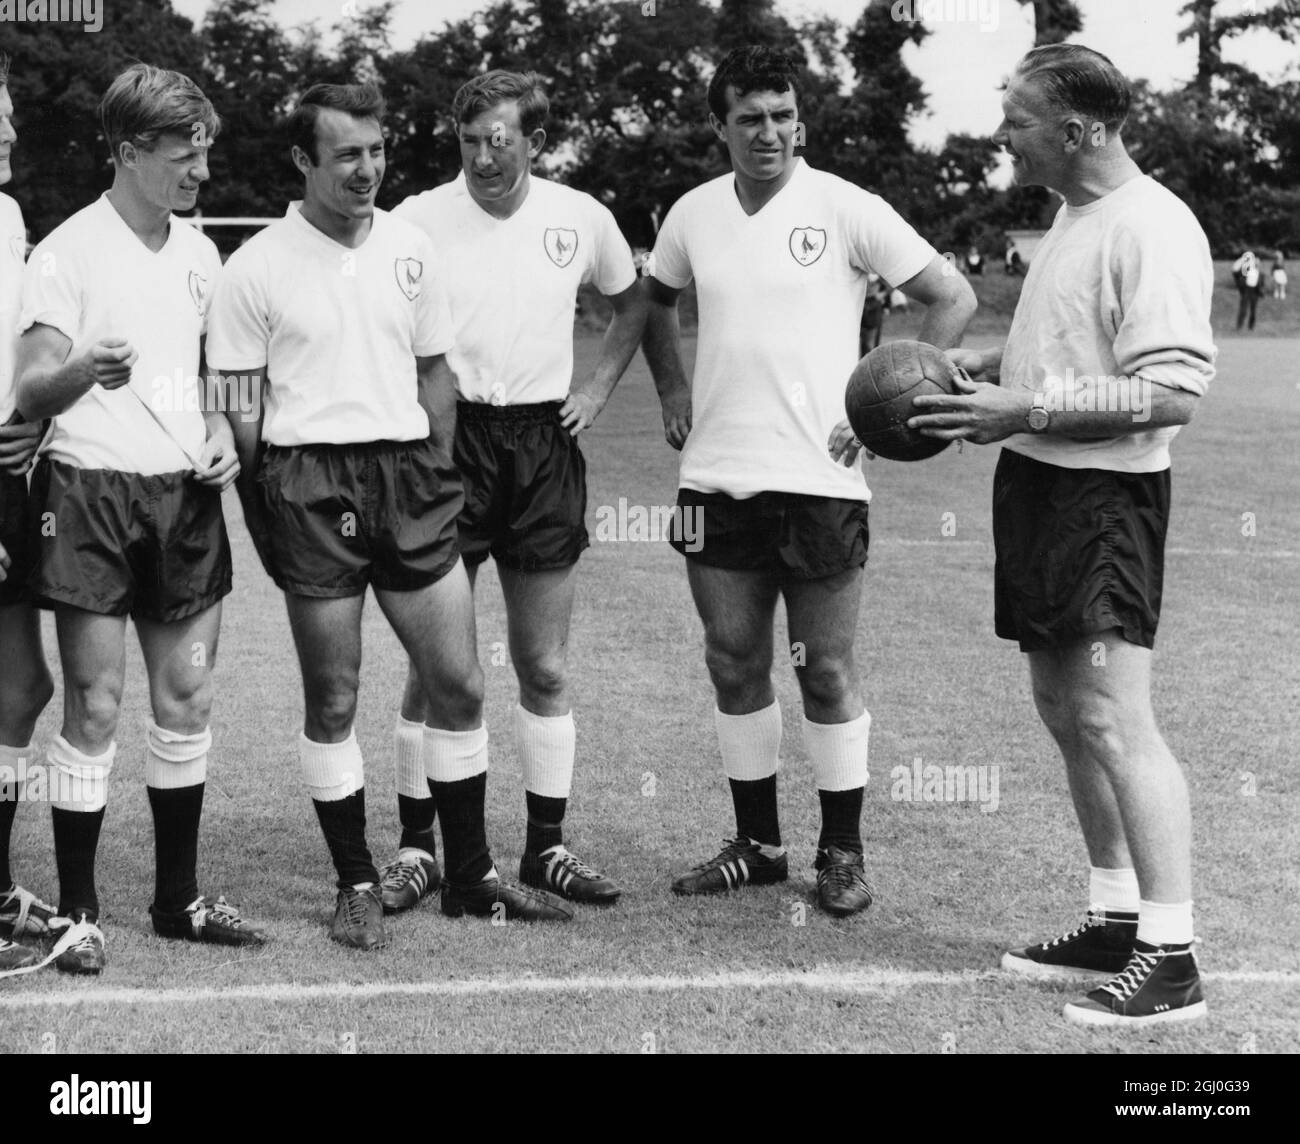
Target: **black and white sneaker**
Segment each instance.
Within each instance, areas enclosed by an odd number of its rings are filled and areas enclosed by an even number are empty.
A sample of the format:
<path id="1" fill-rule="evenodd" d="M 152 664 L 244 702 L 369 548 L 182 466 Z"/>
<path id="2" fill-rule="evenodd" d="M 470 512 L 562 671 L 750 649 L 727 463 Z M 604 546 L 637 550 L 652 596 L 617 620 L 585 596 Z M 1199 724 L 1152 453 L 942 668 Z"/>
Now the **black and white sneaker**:
<path id="1" fill-rule="evenodd" d="M 176 912 L 164 912 L 151 905 L 149 911 L 155 932 L 160 937 L 227 946 L 252 946 L 265 944 L 268 936 L 262 927 L 243 917 L 237 908 L 229 904 L 222 895 L 213 900 L 200 897 L 184 909 Z"/>
<path id="2" fill-rule="evenodd" d="M 1042 943 L 1004 953 L 1001 962 L 1001 970 L 1040 980 L 1091 980 L 1110 977 L 1126 969 L 1136 940 L 1138 918 L 1135 913 L 1108 912 L 1098 909 L 1089 911 L 1085 923 L 1077 929 Z"/>
<path id="3" fill-rule="evenodd" d="M 50 922 L 58 916 L 56 909 L 21 886 L 15 885 L 10 890 L 0 893 L 0 938 L 44 937 L 51 932 Z"/>
<path id="4" fill-rule="evenodd" d="M 549 848 L 536 855 L 525 854 L 520 863 L 519 878 L 522 883 L 535 888 L 549 890 L 572 901 L 584 904 L 609 904 L 615 902 L 621 894 L 621 889 L 613 880 L 584 863 L 561 844 Z"/>
<path id="5" fill-rule="evenodd" d="M 383 908 L 387 915 L 411 909 L 423 899 L 440 888 L 442 878 L 440 869 L 436 859 L 424 850 L 409 847 L 399 849 L 396 858 L 381 870 L 380 885 Z"/>
<path id="6" fill-rule="evenodd" d="M 1068 1003 L 1064 1008 L 1064 1017 L 1073 1024 L 1092 1026 L 1139 1026 L 1193 1020 L 1204 1017 L 1207 1011 L 1195 957 L 1190 944 L 1158 945 L 1137 941 L 1131 959 L 1123 971 L 1079 1000 Z"/>
<path id="7" fill-rule="evenodd" d="M 788 859 L 784 852 L 773 859 L 762 854 L 759 844 L 748 838 L 724 840 L 724 848 L 718 855 L 675 879 L 671 890 L 678 895 L 691 895 L 724 892 L 735 890 L 748 883 L 758 885 L 785 882 L 788 877 Z"/>

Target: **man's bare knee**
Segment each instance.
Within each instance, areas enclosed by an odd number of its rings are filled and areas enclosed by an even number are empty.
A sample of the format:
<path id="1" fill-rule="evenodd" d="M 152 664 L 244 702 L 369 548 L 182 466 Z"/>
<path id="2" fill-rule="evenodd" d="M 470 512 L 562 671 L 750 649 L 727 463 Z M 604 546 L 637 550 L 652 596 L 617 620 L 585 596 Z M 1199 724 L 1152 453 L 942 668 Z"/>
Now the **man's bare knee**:
<path id="1" fill-rule="evenodd" d="M 86 742 L 95 743 L 107 742 L 115 736 L 120 710 L 121 686 L 101 681 L 88 681 L 83 683 L 70 683 L 65 692 L 65 705 L 69 727 L 75 736 Z"/>
<path id="2" fill-rule="evenodd" d="M 710 643 L 706 648 L 706 665 L 715 689 L 723 696 L 740 696 L 766 687 L 770 684 L 771 662 L 770 657 L 754 651 L 733 649 Z"/>
<path id="3" fill-rule="evenodd" d="M 547 655 L 515 662 L 521 691 L 540 700 L 558 700 L 564 695 L 567 685 L 567 666 L 563 655 Z"/>
<path id="4" fill-rule="evenodd" d="M 31 670 L 22 677 L 0 689 L 0 730 L 9 731 L 18 738 L 29 739 L 37 721 L 54 694 L 53 680 L 42 661 L 38 670 Z"/>
<path id="5" fill-rule="evenodd" d="M 197 734 L 209 725 L 213 698 L 213 688 L 210 674 L 205 673 L 169 681 L 159 689 L 154 701 L 154 717 L 160 727 L 183 734 Z"/>
<path id="6" fill-rule="evenodd" d="M 1081 749 L 1109 771 L 1126 766 L 1132 766 L 1145 751 L 1154 733 L 1154 727 L 1141 713 L 1112 702 L 1090 700 L 1080 704 L 1074 714 L 1073 729 Z"/>
<path id="7" fill-rule="evenodd" d="M 355 721 L 357 706 L 357 690 L 355 686 L 333 686 L 315 691 L 307 700 L 308 737 L 322 741 L 337 742 L 346 738 Z"/>
<path id="8" fill-rule="evenodd" d="M 805 665 L 796 666 L 796 672 L 806 707 L 822 708 L 838 708 L 853 690 L 853 673 L 851 660 L 845 658 L 830 656 L 819 656 Z"/>

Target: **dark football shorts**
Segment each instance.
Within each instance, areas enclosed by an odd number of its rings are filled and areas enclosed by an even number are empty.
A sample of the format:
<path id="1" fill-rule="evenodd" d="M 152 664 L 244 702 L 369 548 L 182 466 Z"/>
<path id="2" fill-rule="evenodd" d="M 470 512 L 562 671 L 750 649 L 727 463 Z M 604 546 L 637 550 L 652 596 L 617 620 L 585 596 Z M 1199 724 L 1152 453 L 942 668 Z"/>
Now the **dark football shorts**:
<path id="1" fill-rule="evenodd" d="M 263 561 L 276 584 L 288 594 L 319 598 L 340 598 L 363 594 L 369 584 L 386 591 L 414 591 L 434 584 L 454 568 L 459 558 L 455 522 L 463 502 L 461 479 L 431 439 L 404 442 L 388 441 L 267 448 L 255 481 L 267 533 L 261 539 Z"/>
<path id="2" fill-rule="evenodd" d="M 131 615 L 157 622 L 174 622 L 203 612 L 231 591 L 231 556 L 219 492 L 194 483 L 187 471 L 147 476 L 104 469 L 83 469 L 46 458 L 39 461 L 33 477 L 30 531 L 37 558 L 29 585 L 34 600 L 44 607 L 70 606 L 101 615 Z"/>
<path id="3" fill-rule="evenodd" d="M 721 568 L 767 572 L 792 581 L 822 579 L 865 564 L 869 556 L 868 503 L 861 501 L 784 492 L 764 492 L 739 500 L 722 493 L 706 493 L 684 487 L 679 490 L 670 543 L 678 552 L 703 564 Z"/>
<path id="4" fill-rule="evenodd" d="M 475 402 L 458 402 L 454 460 L 465 481 L 465 504 L 459 520 L 461 552 L 467 564 L 478 565 L 490 554 L 500 565 L 525 572 L 561 569 L 574 565 L 590 542 L 584 520 L 587 500 L 585 460 L 576 439 L 560 424 L 560 402 L 500 406 Z"/>
<path id="5" fill-rule="evenodd" d="M 1053 466 L 1003 448 L 994 479 L 993 522 L 995 545 L 995 630 L 999 637 L 1017 640 L 1024 652 L 1064 647 L 1087 636 L 1118 627 L 1128 643 L 1153 648 L 1162 597 L 1164 548 L 1170 509 L 1171 471 L 1135 474 L 1096 469 L 1072 469 Z"/>
<path id="6" fill-rule="evenodd" d="M 35 559 L 31 529 L 31 501 L 26 476 L 0 473 L 0 544 L 8 555 L 10 563 L 6 570 L 6 579 L 0 582 L 0 606 L 8 606 L 30 601 L 28 582 Z"/>

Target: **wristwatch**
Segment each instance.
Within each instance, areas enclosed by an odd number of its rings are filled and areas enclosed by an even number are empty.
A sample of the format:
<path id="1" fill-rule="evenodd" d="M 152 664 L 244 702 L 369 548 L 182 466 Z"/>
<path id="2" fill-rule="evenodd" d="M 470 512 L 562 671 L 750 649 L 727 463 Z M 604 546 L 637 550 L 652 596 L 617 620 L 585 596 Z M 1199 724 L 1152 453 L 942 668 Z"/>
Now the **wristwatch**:
<path id="1" fill-rule="evenodd" d="M 1032 406 L 1026 416 L 1026 421 L 1028 428 L 1031 433 L 1039 434 L 1045 432 L 1050 422 L 1050 413 L 1046 406 L 1045 394 L 1041 391 L 1037 391 L 1034 395 Z"/>

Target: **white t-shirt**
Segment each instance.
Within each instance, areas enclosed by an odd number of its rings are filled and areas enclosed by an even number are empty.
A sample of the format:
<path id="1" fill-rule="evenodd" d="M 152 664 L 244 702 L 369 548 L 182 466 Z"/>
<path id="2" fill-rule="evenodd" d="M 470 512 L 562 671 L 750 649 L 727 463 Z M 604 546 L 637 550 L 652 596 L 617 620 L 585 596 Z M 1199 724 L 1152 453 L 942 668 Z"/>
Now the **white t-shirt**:
<path id="1" fill-rule="evenodd" d="M 650 273 L 667 286 L 682 289 L 694 277 L 699 298 L 699 334 L 692 388 L 692 426 L 681 455 L 680 486 L 742 498 L 769 490 L 860 500 L 871 498 L 860 469 L 833 462 L 827 448 L 832 428 L 845 417 L 844 392 L 858 357 L 859 325 L 871 271 L 897 286 L 923 271 L 937 254 L 883 199 L 833 175 L 810 168 L 801 158 L 789 182 L 752 217 L 745 214 L 735 192 L 733 174 L 723 175 L 687 193 L 668 211 L 653 252 Z"/>
<path id="2" fill-rule="evenodd" d="M 213 242 L 181 219 L 171 218 L 167 242 L 157 253 L 148 249 L 104 195 L 62 223 L 35 248 L 25 270 L 21 329 L 38 323 L 56 328 L 72 341 L 68 360 L 81 356 L 104 337 L 124 338 L 139 354 L 129 385 L 110 391 L 96 385 L 56 418 L 42 451 L 54 459 L 78 467 L 151 475 L 192 469 L 184 453 L 198 457 L 206 439 L 198 372 L 209 297 L 221 270 L 220 257 Z M 166 428 L 149 415 L 151 408 Z"/>
<path id="3" fill-rule="evenodd" d="M 6 194 L 0 193 L 0 425 L 4 424 L 14 412 L 14 383 L 15 349 L 21 312 L 22 286 L 25 258 L 25 228 L 20 208 L 16 201 Z"/>
<path id="4" fill-rule="evenodd" d="M 1213 377 L 1216 352 L 1210 319 L 1213 271 L 1208 241 L 1194 215 L 1180 199 L 1148 176 L 1138 176 L 1091 204 L 1077 208 L 1063 205 L 1031 261 L 1004 350 L 1000 384 L 1044 391 L 1049 409 L 1080 409 L 1091 378 L 1095 394 L 1106 394 L 1106 379 L 1141 377 L 1155 384 L 1202 395 Z M 1066 468 L 1094 468 L 1133 473 L 1162 471 L 1170 466 L 1169 444 L 1179 429 L 1177 425 L 1097 440 L 1074 440 L 1054 434 L 1017 434 L 1005 440 L 1005 447 L 1044 462 Z M 1139 384 L 1137 402 L 1128 402 L 1138 419 L 1151 407 Z M 1116 386 L 1107 402 L 1121 407 Z"/>
<path id="5" fill-rule="evenodd" d="M 269 385 L 262 434 L 265 441 L 280 446 L 419 440 L 430 435 L 428 418 L 418 399 L 416 358 L 446 354 L 453 342 L 439 266 L 429 241 L 414 225 L 376 209 L 369 234 L 357 249 L 340 244 L 303 218 L 295 202 L 284 217 L 255 235 L 228 260 L 213 305 L 207 355 L 212 368 L 227 374 L 266 368 Z"/>
<path id="6" fill-rule="evenodd" d="M 419 226 L 430 237 L 445 270 L 456 344 L 448 356 L 462 399 L 497 404 L 516 404 L 563 400 L 569 393 L 573 367 L 573 324 L 578 286 L 591 281 L 605 295 L 619 294 L 634 284 L 637 275 L 631 252 L 610 211 L 588 194 L 530 175 L 528 197 L 509 219 L 497 219 L 481 208 L 471 196 L 463 177 L 405 200 L 394 212 Z"/>

